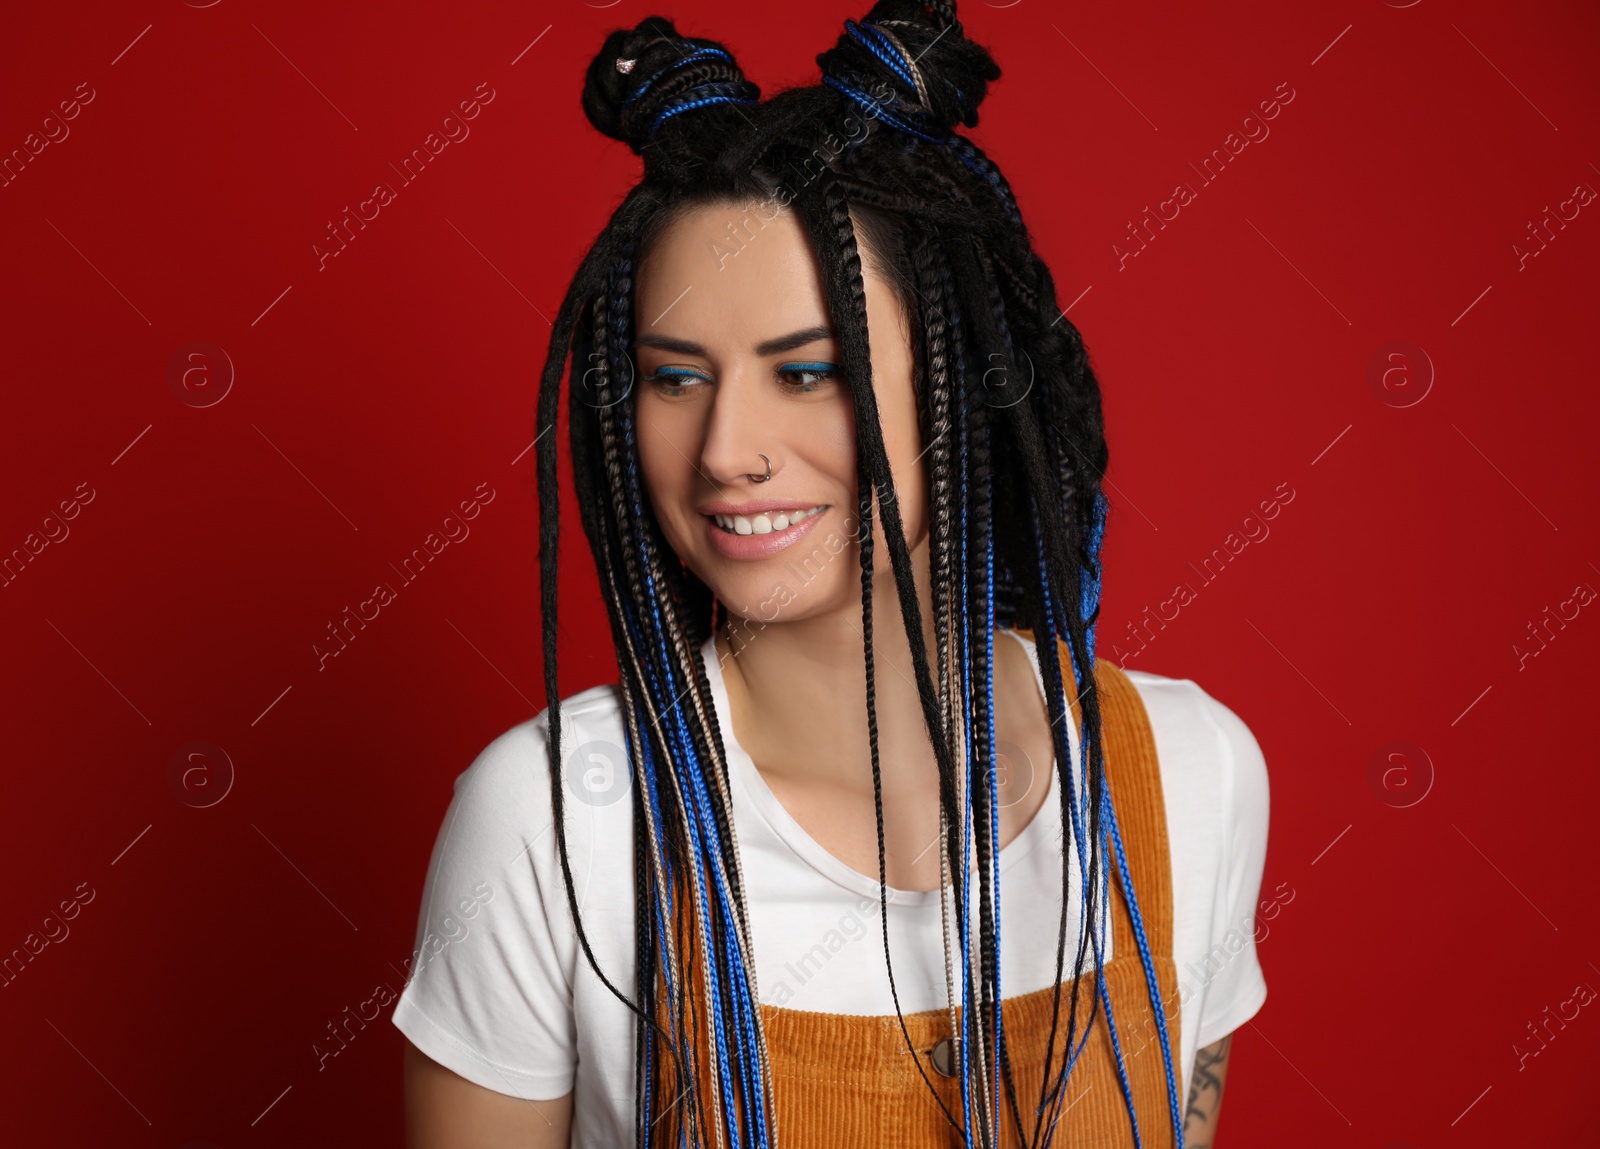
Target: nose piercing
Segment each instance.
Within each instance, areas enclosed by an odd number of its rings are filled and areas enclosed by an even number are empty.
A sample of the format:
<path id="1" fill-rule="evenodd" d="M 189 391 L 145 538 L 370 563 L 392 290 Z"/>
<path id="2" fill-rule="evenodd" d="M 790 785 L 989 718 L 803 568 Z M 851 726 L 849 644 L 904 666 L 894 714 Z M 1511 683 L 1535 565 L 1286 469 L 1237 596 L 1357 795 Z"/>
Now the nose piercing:
<path id="1" fill-rule="evenodd" d="M 760 483 L 768 481 L 772 476 L 772 470 L 770 460 L 763 454 L 758 456 L 763 459 L 766 464 L 766 474 L 760 478 L 752 474 L 748 476 L 754 483 Z"/>

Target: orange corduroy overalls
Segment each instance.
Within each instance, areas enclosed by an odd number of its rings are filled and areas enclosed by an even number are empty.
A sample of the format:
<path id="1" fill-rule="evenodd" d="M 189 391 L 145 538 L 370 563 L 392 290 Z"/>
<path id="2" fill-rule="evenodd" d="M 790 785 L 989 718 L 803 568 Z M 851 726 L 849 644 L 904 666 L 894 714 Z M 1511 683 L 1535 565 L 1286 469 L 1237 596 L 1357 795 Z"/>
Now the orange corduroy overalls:
<path id="1" fill-rule="evenodd" d="M 781 1149 L 930 1149 L 962 1144 L 961 1132 L 948 1123 L 913 1062 L 895 1016 L 842 1015 L 760 1006 L 770 1065 L 777 1146 Z M 1170 860 L 1163 798 L 1153 735 L 1135 686 L 1116 666 L 1100 659 L 1096 665 L 1107 777 L 1165 1009 L 1180 1113 L 1184 1112 L 1177 979 L 1172 950 L 1173 915 Z M 1142 1140 L 1147 1149 L 1173 1149 L 1174 1143 L 1164 1063 L 1148 986 L 1111 847 L 1105 856 L 1111 871 L 1109 912 L 1113 960 L 1103 968 Z M 1093 971 L 1083 973 L 1074 1043 L 1083 1045 L 1067 1081 L 1052 1145 L 1066 1149 L 1131 1149 L 1134 1142 L 1103 1007 L 1097 1010 L 1086 1042 L 1083 1031 L 1096 995 Z M 1051 1021 L 1053 989 L 1005 999 L 1007 1046 L 1023 1123 L 1031 1141 Z M 935 1049 L 951 1032 L 946 1009 L 905 1015 L 906 1028 L 927 1076 L 951 1113 L 961 1120 L 960 1078 L 940 1074 Z M 1071 982 L 1064 984 L 1054 1063 L 1057 1073 L 1065 1050 Z M 1009 1106 L 1003 1103 L 1003 1147 L 1018 1145 Z M 1066 646 L 1061 644 L 1062 668 L 1071 666 Z"/>

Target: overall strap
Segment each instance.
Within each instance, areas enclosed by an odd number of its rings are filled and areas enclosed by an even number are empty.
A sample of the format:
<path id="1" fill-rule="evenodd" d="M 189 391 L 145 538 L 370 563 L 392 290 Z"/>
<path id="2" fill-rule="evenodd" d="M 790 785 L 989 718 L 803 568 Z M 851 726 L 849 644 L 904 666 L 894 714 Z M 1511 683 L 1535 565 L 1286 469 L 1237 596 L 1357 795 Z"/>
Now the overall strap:
<path id="1" fill-rule="evenodd" d="M 1128 865 L 1152 955 L 1171 957 L 1173 950 L 1173 909 L 1170 850 L 1158 759 L 1151 724 L 1136 686 L 1120 668 L 1105 659 L 1095 659 L 1095 686 L 1100 714 L 1106 778 L 1124 847 L 1128 850 Z M 1137 954 L 1137 945 L 1116 871 L 1113 867 L 1111 906 L 1114 954 L 1118 957 Z M 1082 732 L 1082 710 L 1075 690 L 1070 650 L 1065 640 L 1056 640 L 1065 690 L 1075 727 Z M 1115 868 L 1115 846 L 1110 847 L 1106 860 Z M 1017 627 L 1017 632 L 1033 640 L 1032 631 Z"/>
<path id="2" fill-rule="evenodd" d="M 1107 780 L 1147 938 L 1153 954 L 1170 957 L 1173 951 L 1173 896 L 1167 822 L 1156 749 L 1148 716 L 1136 687 L 1121 669 L 1109 662 L 1096 659 L 1096 681 L 1100 705 Z M 1118 954 L 1136 953 L 1131 924 L 1125 912 L 1117 914 L 1116 946 L 1129 946 Z"/>

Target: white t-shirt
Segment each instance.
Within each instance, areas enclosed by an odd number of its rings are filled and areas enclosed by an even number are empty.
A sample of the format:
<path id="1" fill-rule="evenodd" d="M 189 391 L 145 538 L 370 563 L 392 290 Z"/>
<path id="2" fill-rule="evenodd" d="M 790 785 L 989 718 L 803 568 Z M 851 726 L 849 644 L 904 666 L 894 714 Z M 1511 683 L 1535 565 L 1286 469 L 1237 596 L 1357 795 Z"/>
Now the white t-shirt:
<path id="1" fill-rule="evenodd" d="M 631 1143 L 634 1125 L 633 1015 L 601 983 L 581 952 L 567 903 L 552 829 L 546 711 L 495 738 L 459 778 L 433 853 L 423 899 L 411 976 L 392 1020 L 421 1051 L 463 1077 L 497 1092 L 539 1101 L 574 1092 L 574 1149 Z M 1255 952 L 1255 912 L 1268 836 L 1269 786 L 1263 755 L 1244 722 L 1193 682 L 1129 670 L 1152 724 L 1160 767 L 1173 873 L 1174 949 L 1180 992 L 1181 1048 L 1174 1052 L 1182 1103 L 1196 1051 L 1235 1030 L 1263 1006 L 1267 989 Z M 702 648 L 731 774 L 735 825 L 751 921 L 757 995 L 765 1004 L 845 1014 L 893 1014 L 883 946 L 876 877 L 855 872 L 825 850 L 785 811 L 733 735 L 728 700 L 714 643 Z M 633 994 L 634 886 L 632 815 L 621 708 L 614 686 L 605 684 L 562 701 L 568 852 L 583 925 L 596 960 L 614 986 Z M 1031 822 L 1001 851 L 1001 987 L 1006 999 L 1044 988 L 1054 981 L 1061 894 L 1061 840 L 1055 770 L 1050 769 L 1046 799 Z M 946 1008 L 946 985 L 938 893 L 890 890 L 888 917 L 896 990 L 904 1013 Z M 1071 866 L 1066 979 L 1077 944 L 1081 879 L 1074 850 Z M 1004 631 L 1025 646 L 1043 694 L 1032 640 Z M 1083 986 L 1092 994 L 1094 959 L 1090 949 Z M 1075 748 L 1072 769 L 1080 796 L 1082 782 Z"/>

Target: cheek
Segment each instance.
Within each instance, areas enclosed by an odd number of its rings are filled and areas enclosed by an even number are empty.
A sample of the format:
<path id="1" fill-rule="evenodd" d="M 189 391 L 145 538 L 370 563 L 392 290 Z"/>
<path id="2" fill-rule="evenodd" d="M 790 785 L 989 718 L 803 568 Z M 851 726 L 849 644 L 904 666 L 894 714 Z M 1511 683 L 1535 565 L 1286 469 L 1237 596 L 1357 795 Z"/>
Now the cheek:
<path id="1" fill-rule="evenodd" d="M 925 478 L 920 462 L 906 479 L 897 478 L 897 484 L 905 483 L 900 501 L 904 527 L 909 545 L 913 550 L 927 539 L 929 532 L 929 521 L 928 500 L 924 486 Z"/>
<path id="2" fill-rule="evenodd" d="M 913 408 L 906 416 L 907 435 L 897 444 L 898 454 L 894 456 L 895 478 L 909 542 L 915 547 L 928 531 L 928 510 L 926 457 Z"/>
<path id="3" fill-rule="evenodd" d="M 838 402 L 826 411 L 819 411 L 812 417 L 804 439 L 819 470 L 835 479 L 839 485 L 853 492 L 856 488 L 856 458 L 855 425 L 852 401 L 847 392 L 842 392 Z"/>
<path id="4" fill-rule="evenodd" d="M 687 489 L 686 471 L 688 467 L 682 452 L 674 449 L 673 430 L 669 420 L 663 421 L 655 411 L 643 406 L 636 415 L 635 431 L 639 460 L 640 482 L 670 539 L 673 533 L 672 514 Z"/>

